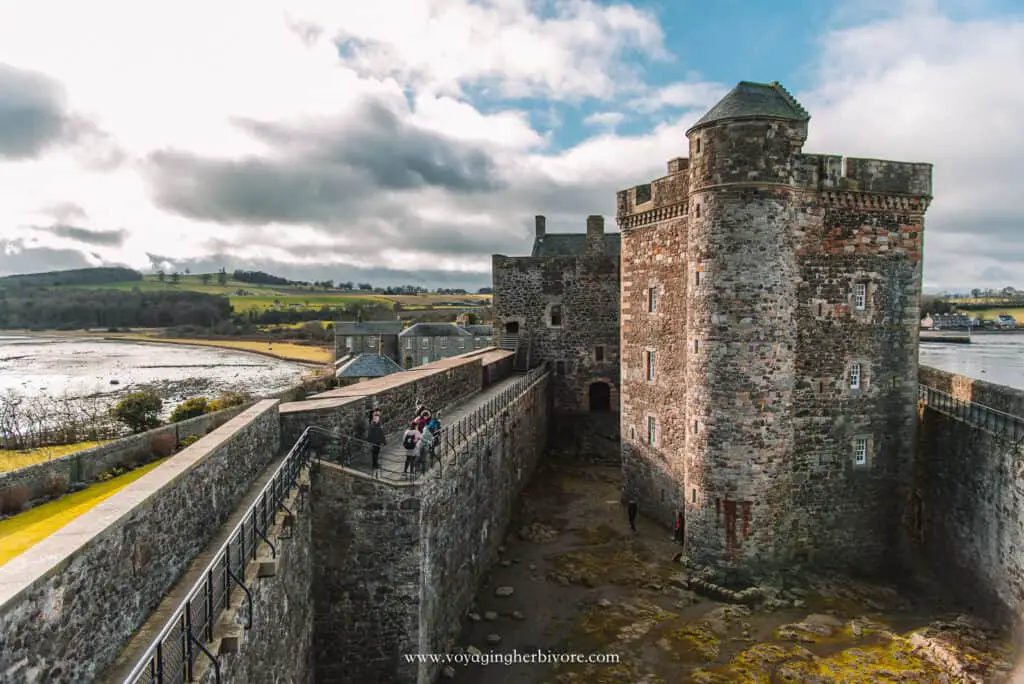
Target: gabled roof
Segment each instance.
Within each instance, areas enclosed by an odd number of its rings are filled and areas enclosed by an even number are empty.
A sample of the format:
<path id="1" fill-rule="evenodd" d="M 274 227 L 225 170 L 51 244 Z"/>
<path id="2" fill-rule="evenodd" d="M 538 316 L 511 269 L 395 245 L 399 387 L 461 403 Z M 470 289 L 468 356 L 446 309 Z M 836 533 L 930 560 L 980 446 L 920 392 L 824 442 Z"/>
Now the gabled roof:
<path id="1" fill-rule="evenodd" d="M 463 328 L 472 335 L 477 336 L 493 336 L 493 325 L 475 324 L 462 325 Z"/>
<path id="2" fill-rule="evenodd" d="M 472 336 L 470 333 L 452 323 L 418 323 L 411 326 L 400 333 L 399 337 L 419 336 L 426 337 L 445 337 Z"/>
<path id="3" fill-rule="evenodd" d="M 535 239 L 531 256 L 536 257 L 581 256 L 585 253 L 587 233 L 548 233 L 541 237 Z M 618 256 L 620 252 L 620 233 L 604 233 L 606 253 L 610 256 Z"/>
<path id="4" fill-rule="evenodd" d="M 807 122 L 811 116 L 779 82 L 761 83 L 742 81 L 689 129 L 687 133 L 706 124 L 729 119 L 762 118 L 773 118 Z"/>
<path id="5" fill-rule="evenodd" d="M 341 366 L 336 372 L 336 377 L 381 377 L 406 370 L 389 358 L 374 353 L 361 353 Z"/>
<path id="6" fill-rule="evenodd" d="M 375 321 L 359 322 L 343 321 L 335 322 L 335 326 L 336 334 L 342 336 L 375 335 L 391 335 L 400 333 L 402 329 L 403 325 L 402 321 Z"/>

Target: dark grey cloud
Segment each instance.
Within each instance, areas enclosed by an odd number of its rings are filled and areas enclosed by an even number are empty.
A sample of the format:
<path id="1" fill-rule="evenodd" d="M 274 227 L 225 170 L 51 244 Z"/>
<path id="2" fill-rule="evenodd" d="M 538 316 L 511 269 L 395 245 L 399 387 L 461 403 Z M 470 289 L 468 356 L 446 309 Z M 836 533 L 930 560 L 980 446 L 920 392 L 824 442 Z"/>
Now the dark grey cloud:
<path id="1" fill-rule="evenodd" d="M 261 225 L 272 222 L 326 224 L 351 219 L 370 207 L 381 208 L 381 192 L 398 192 L 431 187 L 463 195 L 500 189 L 493 160 L 484 149 L 409 125 L 383 103 L 365 99 L 354 114 L 343 122 L 296 127 L 241 119 L 236 124 L 272 148 L 270 156 L 221 161 L 168 149 L 152 154 L 146 167 L 156 202 L 163 208 L 190 218 Z"/>
<path id="2" fill-rule="evenodd" d="M 19 239 L 0 239 L 0 276 L 82 268 L 98 265 L 90 262 L 82 252 L 72 249 L 59 249 L 32 246 L 30 241 Z"/>
<path id="3" fill-rule="evenodd" d="M 56 236 L 91 245 L 102 246 L 120 246 L 124 242 L 127 233 L 123 230 L 95 230 L 60 223 L 49 226 L 37 226 L 37 230 L 48 232 Z"/>
<path id="4" fill-rule="evenodd" d="M 49 146 L 73 134 L 73 126 L 67 112 L 64 91 L 58 82 L 44 74 L 18 69 L 0 62 L 0 158 L 25 159 L 36 156 Z"/>

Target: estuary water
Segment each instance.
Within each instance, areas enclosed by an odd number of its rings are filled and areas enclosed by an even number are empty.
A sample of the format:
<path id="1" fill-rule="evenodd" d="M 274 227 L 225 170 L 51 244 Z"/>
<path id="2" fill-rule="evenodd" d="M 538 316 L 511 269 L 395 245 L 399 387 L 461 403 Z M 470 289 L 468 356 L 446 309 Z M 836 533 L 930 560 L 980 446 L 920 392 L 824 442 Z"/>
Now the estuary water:
<path id="1" fill-rule="evenodd" d="M 1024 333 L 1003 333 L 999 334 L 973 334 L 970 344 L 956 344 L 921 342 L 919 352 L 919 364 L 981 380 L 1024 390 Z"/>
<path id="2" fill-rule="evenodd" d="M 308 368 L 296 363 L 232 350 L 182 345 L 60 337 L 0 335 L 0 394 L 16 393 L 26 396 L 45 394 L 56 397 L 108 395 L 112 398 L 145 387 L 156 388 L 169 406 L 195 396 L 213 397 L 225 390 L 246 391 L 257 396 L 283 391 L 297 384 Z"/>

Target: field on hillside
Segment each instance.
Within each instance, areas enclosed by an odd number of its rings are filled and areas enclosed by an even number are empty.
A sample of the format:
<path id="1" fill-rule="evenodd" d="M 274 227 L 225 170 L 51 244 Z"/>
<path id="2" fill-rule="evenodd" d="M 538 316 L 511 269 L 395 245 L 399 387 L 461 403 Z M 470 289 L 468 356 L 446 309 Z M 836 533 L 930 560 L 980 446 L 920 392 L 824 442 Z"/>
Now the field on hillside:
<path id="1" fill-rule="evenodd" d="M 1024 323 L 1024 308 L 992 308 L 990 309 L 982 309 L 966 311 L 970 316 L 979 318 L 983 320 L 990 320 L 995 319 L 998 314 L 1007 314 L 1011 316 L 1020 324 Z"/>
<path id="2" fill-rule="evenodd" d="M 391 308 L 395 302 L 412 309 L 436 306 L 440 308 L 464 308 L 468 305 L 444 306 L 457 302 L 471 302 L 478 307 L 490 304 L 491 295 L 447 295 L 433 294 L 411 295 L 390 295 L 332 290 L 314 289 L 306 290 L 296 286 L 267 285 L 247 283 L 229 279 L 225 285 L 219 285 L 214 277 L 204 284 L 200 275 L 191 274 L 182 276 L 178 283 L 172 283 L 168 277 L 161 281 L 154 275 L 146 275 L 142 281 L 114 283 L 73 287 L 97 289 L 131 290 L 137 288 L 142 291 L 190 291 L 227 296 L 236 312 L 245 312 L 250 310 L 263 311 L 269 309 L 318 309 L 322 307 L 338 308 L 359 303 L 380 305 Z M 240 290 L 251 294 L 239 295 Z"/>

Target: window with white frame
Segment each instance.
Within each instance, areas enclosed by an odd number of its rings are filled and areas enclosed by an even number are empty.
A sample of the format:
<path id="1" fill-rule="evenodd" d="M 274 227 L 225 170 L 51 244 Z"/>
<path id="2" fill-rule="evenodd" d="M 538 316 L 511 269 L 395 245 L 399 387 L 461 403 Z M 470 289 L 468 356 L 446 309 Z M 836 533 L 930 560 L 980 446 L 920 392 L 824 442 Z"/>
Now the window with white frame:
<path id="1" fill-rule="evenodd" d="M 655 445 L 656 443 L 657 434 L 656 419 L 653 417 L 648 417 L 648 424 L 647 426 L 648 430 L 647 439 L 649 445 Z"/>
<path id="2" fill-rule="evenodd" d="M 353 349 L 353 344 L 354 340 L 352 336 L 347 336 L 345 339 L 345 347 L 350 350 Z"/>
<path id="3" fill-rule="evenodd" d="M 860 389 L 862 378 L 862 368 L 860 363 L 852 363 L 850 370 L 850 376 L 849 380 L 850 384 L 850 389 Z"/>
<path id="4" fill-rule="evenodd" d="M 858 311 L 863 311 L 866 309 L 867 301 L 867 283 L 856 283 L 854 289 L 854 308 Z"/>
<path id="5" fill-rule="evenodd" d="M 868 441 L 866 438 L 858 438 L 854 440 L 854 463 L 857 465 L 864 465 L 867 463 Z"/>
<path id="6" fill-rule="evenodd" d="M 646 353 L 646 376 L 648 381 L 653 381 L 655 378 L 655 350 L 648 350 Z"/>
<path id="7" fill-rule="evenodd" d="M 430 339 L 426 337 L 422 337 L 424 338 L 421 338 L 421 346 L 425 349 L 430 347 Z"/>
<path id="8" fill-rule="evenodd" d="M 410 336 L 410 338 L 407 338 L 406 344 L 406 348 L 409 349 L 413 349 L 414 343 L 413 344 L 413 340 Z"/>
<path id="9" fill-rule="evenodd" d="M 443 336 L 440 340 L 440 347 L 442 348 L 446 348 L 448 343 L 448 338 Z"/>
<path id="10" fill-rule="evenodd" d="M 658 292 L 657 287 L 651 287 L 648 291 L 648 312 L 656 312 L 657 310 Z"/>

